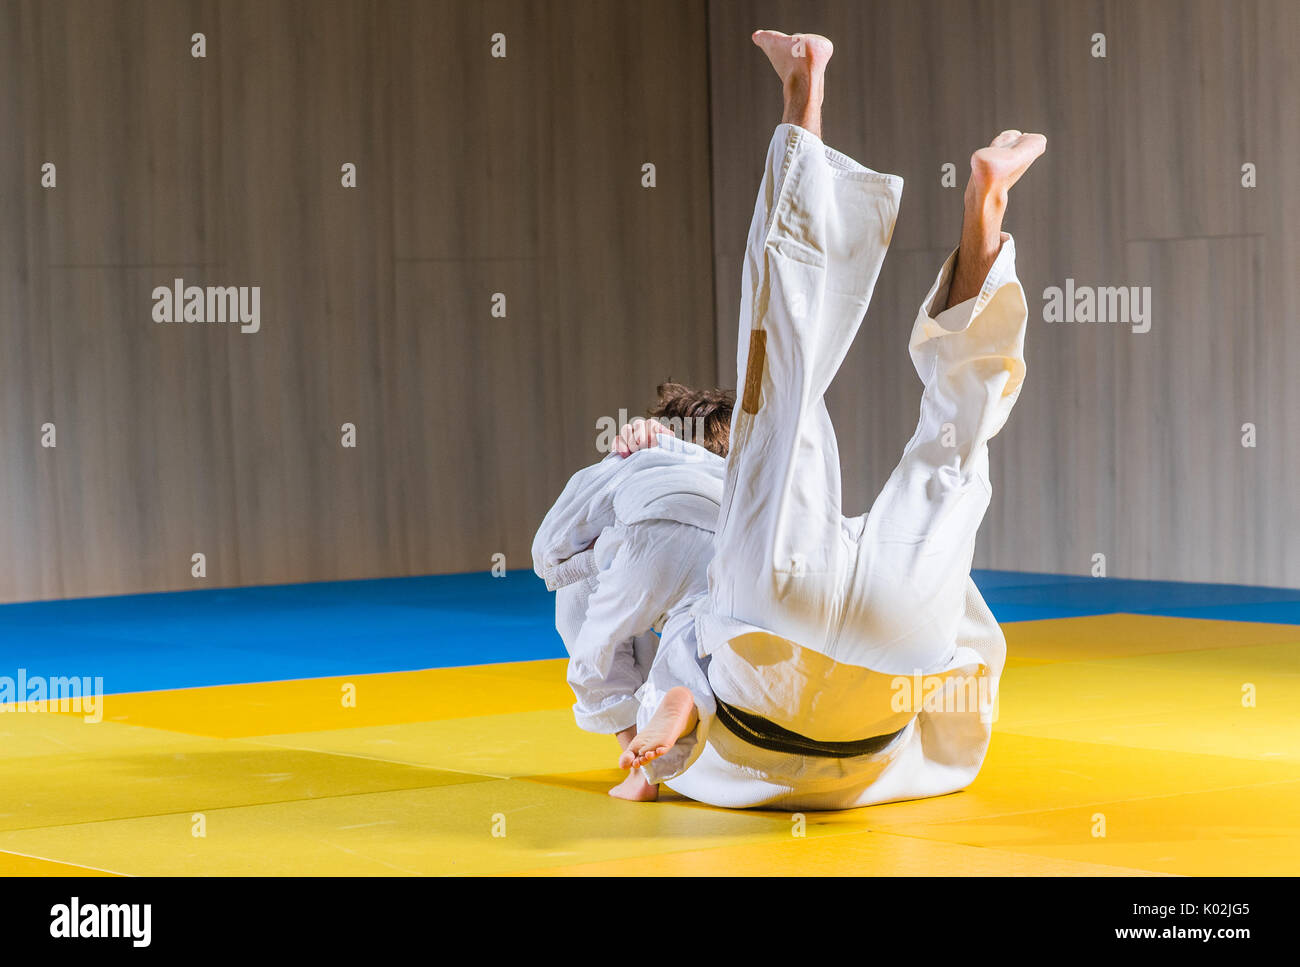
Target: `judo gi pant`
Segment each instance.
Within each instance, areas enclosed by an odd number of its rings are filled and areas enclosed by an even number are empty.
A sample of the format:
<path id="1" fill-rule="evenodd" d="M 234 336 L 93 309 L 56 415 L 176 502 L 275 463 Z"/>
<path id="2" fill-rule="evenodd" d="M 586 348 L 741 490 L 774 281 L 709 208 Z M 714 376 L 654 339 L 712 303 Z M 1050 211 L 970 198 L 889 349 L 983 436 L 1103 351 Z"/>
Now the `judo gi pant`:
<path id="1" fill-rule="evenodd" d="M 824 397 L 862 323 L 892 235 L 903 181 L 862 167 L 798 126 L 783 124 L 774 132 L 750 229 L 744 266 L 737 366 L 740 399 L 733 420 L 715 555 L 709 571 L 710 608 L 714 616 L 786 639 L 836 662 L 889 674 L 924 672 L 951 660 L 966 601 L 975 536 L 990 500 L 987 443 L 1006 420 L 1023 378 L 1024 298 L 1014 274 L 1014 253 L 1009 235 L 978 297 L 944 313 L 954 260 L 951 255 L 914 324 L 909 354 L 925 386 L 917 429 L 868 515 L 846 518 L 841 511 L 841 460 Z M 839 723 L 820 736 L 815 715 L 795 730 L 821 739 L 848 739 Z M 764 715 L 763 702 L 718 691 L 718 697 Z"/>

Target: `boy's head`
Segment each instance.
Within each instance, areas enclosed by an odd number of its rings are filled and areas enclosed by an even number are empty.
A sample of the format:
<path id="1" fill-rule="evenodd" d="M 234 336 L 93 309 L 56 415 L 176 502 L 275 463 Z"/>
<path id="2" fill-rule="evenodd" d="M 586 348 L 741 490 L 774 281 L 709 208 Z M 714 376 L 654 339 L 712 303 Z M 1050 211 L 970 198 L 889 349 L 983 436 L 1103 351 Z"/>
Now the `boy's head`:
<path id="1" fill-rule="evenodd" d="M 655 418 L 669 426 L 677 437 L 695 443 L 724 458 L 728 453 L 730 424 L 735 398 L 733 391 L 718 388 L 703 390 L 697 390 L 669 380 L 657 388 L 658 398 L 648 411 L 648 416 Z"/>

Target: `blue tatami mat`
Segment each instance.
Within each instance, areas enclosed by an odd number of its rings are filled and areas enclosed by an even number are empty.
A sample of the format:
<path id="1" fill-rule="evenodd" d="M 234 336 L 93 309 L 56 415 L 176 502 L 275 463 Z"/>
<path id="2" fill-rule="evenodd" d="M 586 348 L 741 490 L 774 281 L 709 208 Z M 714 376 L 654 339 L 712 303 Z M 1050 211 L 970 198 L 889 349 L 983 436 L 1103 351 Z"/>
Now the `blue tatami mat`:
<path id="1" fill-rule="evenodd" d="M 0 605 L 0 675 L 69 676 L 103 677 L 106 693 L 420 669 L 561 657 L 564 653 L 553 623 L 553 598 L 531 571 L 518 570 L 496 579 L 486 573 L 179 592 Z M 1125 580 L 978 570 L 973 576 L 1000 622 L 1119 612 L 1300 624 L 1300 590 Z"/>
<path id="2" fill-rule="evenodd" d="M 972 576 L 999 621 L 1003 622 L 1123 612 L 1227 620 L 1300 624 L 1300 589 L 1087 577 L 1016 572 L 975 570 Z"/>
<path id="3" fill-rule="evenodd" d="M 0 605 L 0 675 L 23 667 L 29 675 L 103 676 L 105 693 L 409 670 L 560 657 L 565 653 L 554 627 L 554 599 L 532 572 L 519 569 L 497 579 L 486 573 L 193 591 Z"/>

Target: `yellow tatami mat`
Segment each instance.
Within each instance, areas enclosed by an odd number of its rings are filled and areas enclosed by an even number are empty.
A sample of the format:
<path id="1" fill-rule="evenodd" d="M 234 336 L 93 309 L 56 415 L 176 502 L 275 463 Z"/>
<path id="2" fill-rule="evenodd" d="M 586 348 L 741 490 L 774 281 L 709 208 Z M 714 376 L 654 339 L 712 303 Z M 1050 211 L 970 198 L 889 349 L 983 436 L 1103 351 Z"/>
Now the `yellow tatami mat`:
<path id="1" fill-rule="evenodd" d="M 614 739 L 582 733 L 572 723 L 562 661 L 545 661 L 107 696 L 102 720 L 8 709 L 0 715 L 0 875 L 579 874 L 863 874 L 1126 875 L 1295 873 L 1300 858 L 1300 626 L 1108 614 L 1007 624 L 1009 654 L 994 741 L 984 770 L 969 790 L 947 797 L 807 816 L 707 808 L 668 793 L 656 804 L 630 804 L 605 795 L 619 779 Z"/>

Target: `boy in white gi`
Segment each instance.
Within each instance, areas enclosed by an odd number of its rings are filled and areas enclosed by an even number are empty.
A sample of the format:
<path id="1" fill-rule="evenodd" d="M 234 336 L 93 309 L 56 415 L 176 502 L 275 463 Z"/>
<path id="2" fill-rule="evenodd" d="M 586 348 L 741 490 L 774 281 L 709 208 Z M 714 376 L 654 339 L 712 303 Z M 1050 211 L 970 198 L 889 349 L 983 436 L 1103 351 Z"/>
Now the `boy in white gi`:
<path id="1" fill-rule="evenodd" d="M 724 391 L 696 391 L 672 382 L 659 387 L 659 402 L 651 412 L 669 423 L 638 421 L 625 429 L 608 458 L 575 474 L 539 528 L 532 548 L 536 572 L 556 594 L 556 624 L 570 656 L 567 678 L 575 694 L 574 719 L 583 730 L 616 735 L 623 750 L 635 734 L 639 691 L 645 682 L 660 639 L 656 632 L 681 604 L 704 592 L 721 498 L 732 396 Z M 657 786 L 635 771 L 610 794 L 624 799 L 651 800 L 657 797 Z M 621 457 L 645 445 L 648 434 L 684 423 L 701 445 L 664 436 L 664 446 Z"/>
<path id="2" fill-rule="evenodd" d="M 896 176 L 873 172 L 821 143 L 820 110 L 829 39 L 764 31 L 753 35 L 783 81 L 786 112 L 771 141 L 744 262 L 738 366 L 740 405 L 734 414 L 721 512 L 706 594 L 693 604 L 691 619 L 668 623 L 655 665 L 676 664 L 663 695 L 644 691 L 639 730 L 619 761 L 687 796 L 717 805 L 833 809 L 954 792 L 975 778 L 986 753 L 1006 640 L 969 577 L 975 536 L 990 499 L 987 443 L 1003 426 L 1023 384 L 1026 300 L 1015 274 L 1013 240 L 1000 231 L 1008 190 L 1046 146 L 1042 135 L 1006 131 L 972 156 L 960 247 L 947 259 L 914 322 L 909 353 L 924 386 L 919 426 L 868 515 L 846 519 L 840 508 L 840 467 L 835 438 L 823 398 L 862 321 L 893 230 L 902 184 Z"/>

